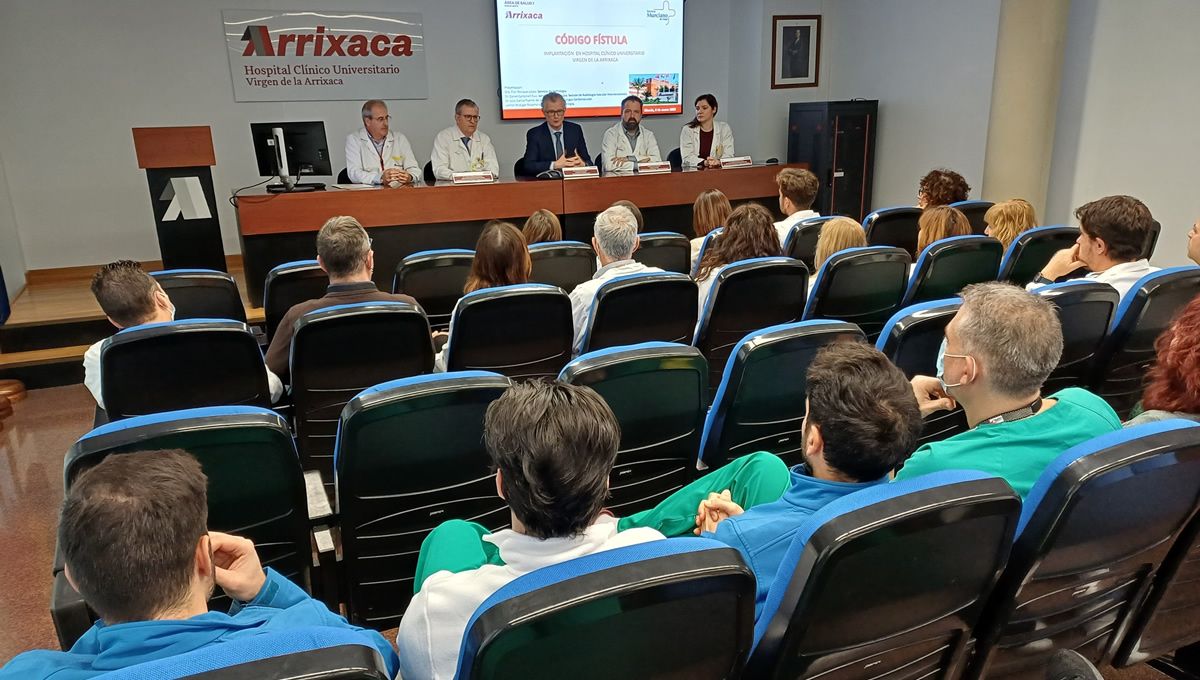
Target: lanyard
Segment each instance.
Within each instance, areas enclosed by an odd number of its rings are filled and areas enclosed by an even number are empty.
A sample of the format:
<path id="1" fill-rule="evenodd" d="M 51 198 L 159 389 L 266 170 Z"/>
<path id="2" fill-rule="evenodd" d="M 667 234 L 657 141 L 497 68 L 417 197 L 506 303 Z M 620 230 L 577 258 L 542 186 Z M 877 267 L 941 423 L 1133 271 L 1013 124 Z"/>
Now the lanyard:
<path id="1" fill-rule="evenodd" d="M 988 424 L 998 424 L 1022 420 L 1033 416 L 1041 409 L 1042 401 L 1040 396 L 1028 405 L 1013 410 L 1002 413 L 987 419 L 984 422 Z"/>

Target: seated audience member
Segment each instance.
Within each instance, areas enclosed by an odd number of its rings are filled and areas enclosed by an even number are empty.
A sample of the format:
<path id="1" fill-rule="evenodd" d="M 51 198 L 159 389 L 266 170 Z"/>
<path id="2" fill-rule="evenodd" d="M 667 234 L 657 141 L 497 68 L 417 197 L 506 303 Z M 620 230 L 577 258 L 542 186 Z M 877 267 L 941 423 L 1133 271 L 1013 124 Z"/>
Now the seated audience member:
<path id="1" fill-rule="evenodd" d="M 621 101 L 621 120 L 606 130 L 603 136 L 601 158 L 605 171 L 633 171 L 640 162 L 658 162 L 662 160 L 654 133 L 642 125 L 642 99 L 635 95 L 630 95 Z"/>
<path id="2" fill-rule="evenodd" d="M 512 223 L 493 220 L 486 223 L 477 242 L 471 269 L 463 290 L 464 295 L 479 290 L 503 286 L 528 283 L 532 265 L 524 235 Z M 447 366 L 449 338 L 454 329 L 452 325 L 449 333 L 443 332 L 434 333 L 435 343 L 443 343 L 435 361 L 435 371 L 444 372 Z"/>
<path id="3" fill-rule="evenodd" d="M 345 143 L 345 157 L 348 177 L 352 183 L 371 184 L 396 187 L 414 183 L 420 175 L 421 170 L 407 138 L 402 134 L 390 132 L 390 117 L 386 103 L 375 99 L 366 101 L 361 109 L 363 128 L 348 134 Z"/>
<path id="4" fill-rule="evenodd" d="M 1155 340 L 1156 358 L 1147 375 L 1147 384 L 1140 404 L 1142 412 L 1126 423 L 1125 427 L 1174 418 L 1181 418 L 1200 422 L 1200 297 L 1196 297 L 1186 306 L 1168 328 Z"/>
<path id="5" fill-rule="evenodd" d="M 910 381 L 924 415 L 962 405 L 971 429 L 953 437 L 921 446 L 897 474 L 897 478 L 909 478 L 945 469 L 973 469 L 1004 478 L 1023 499 L 1047 465 L 1068 448 L 1121 426 L 1118 416 L 1103 399 L 1082 388 L 1067 388 L 1043 398 L 1042 385 L 1059 361 L 1063 347 L 1063 336 L 1055 307 L 1050 301 L 1007 284 L 994 282 L 969 285 L 961 293 L 962 305 L 945 329 L 945 350 L 940 377 L 916 376 Z"/>
<path id="6" fill-rule="evenodd" d="M 774 223 L 780 247 L 784 244 L 790 229 L 804 219 L 819 216 L 819 213 L 811 209 L 819 189 L 819 181 L 813 173 L 804 169 L 784 168 L 775 176 L 778 189 L 779 209 L 786 216 L 783 220 Z"/>
<path id="7" fill-rule="evenodd" d="M 168 295 L 154 278 L 142 270 L 139 263 L 131 260 L 120 260 L 103 266 L 92 278 L 91 291 L 109 321 L 119 330 L 155 323 L 174 321 L 175 308 Z M 106 408 L 102 399 L 101 350 L 104 340 L 91 345 L 85 352 L 83 359 L 84 373 L 84 383 L 101 409 Z M 280 378 L 267 368 L 268 385 L 272 402 L 278 401 L 283 391 L 283 384 Z"/>
<path id="8" fill-rule="evenodd" d="M 435 137 L 431 157 L 432 171 L 437 180 L 451 180 L 455 172 L 490 172 L 494 178 L 499 177 L 500 170 L 496 152 L 488 135 L 478 130 L 480 112 L 476 103 L 469 99 L 461 99 L 455 106 L 455 125 L 442 130 Z"/>
<path id="9" fill-rule="evenodd" d="M 931 207 L 947 205 L 956 202 L 968 200 L 971 187 L 959 173 L 943 168 L 939 168 L 930 171 L 920 181 L 918 191 L 918 201 L 917 206 L 923 209 Z"/>
<path id="10" fill-rule="evenodd" d="M 619 520 L 603 509 L 620 439 L 619 425 L 609 406 L 590 388 L 555 382 L 530 381 L 515 384 L 488 407 L 484 425 L 484 443 L 497 473 L 497 494 L 506 501 L 512 513 L 512 529 L 490 533 L 480 524 L 459 520 L 446 521 L 433 530 L 422 543 L 414 583 L 415 596 L 404 615 L 397 636 L 403 678 L 453 679 L 464 629 L 478 606 L 503 585 L 536 569 L 600 551 L 673 536 L 690 535 L 697 527 L 701 502 L 720 489 L 722 498 L 747 508 L 780 499 L 789 483 L 788 470 L 778 457 L 762 452 L 744 456 L 675 492 L 655 508 Z M 839 494 L 830 489 L 828 501 Z"/>
<path id="11" fill-rule="evenodd" d="M 790 484 L 778 500 L 744 510 L 725 493 L 711 496 L 701 504 L 696 529 L 739 550 L 757 578 L 756 616 L 760 612 L 769 588 L 796 531 L 807 517 L 829 503 L 848 494 L 888 481 L 888 474 L 906 458 L 915 446 L 922 429 L 921 414 L 907 378 L 880 352 L 867 344 L 839 341 L 820 350 L 807 370 L 806 413 L 802 429 L 804 463 L 790 469 Z"/>
<path id="12" fill-rule="evenodd" d="M 354 627 L 271 568 L 263 568 L 251 540 L 207 530 L 207 480 L 197 460 L 182 450 L 166 450 L 111 455 L 76 478 L 62 505 L 58 534 L 68 580 L 101 618 L 67 651 L 36 650 L 19 655 L 0 670 L 0 678 L 73 680 L 94 677 L 126 667 L 179 655 L 214 645 L 263 634 L 317 626 L 357 630 L 382 656 L 393 674 L 399 665 L 395 652 L 379 633 Z M 208 600 L 217 585 L 234 601 L 228 613 L 208 610 Z"/>
<path id="13" fill-rule="evenodd" d="M 546 242 L 555 242 L 563 240 L 561 224 L 557 216 L 552 212 L 546 209 L 539 209 L 526 220 L 521 230 L 527 245 Z"/>
<path id="14" fill-rule="evenodd" d="M 1000 241 L 1006 249 L 1021 233 L 1036 227 L 1036 216 L 1033 206 L 1023 199 L 1018 198 L 994 204 L 986 212 L 984 218 L 986 225 L 985 234 Z"/>
<path id="15" fill-rule="evenodd" d="M 663 271 L 656 267 L 650 267 L 631 259 L 639 244 L 634 215 L 624 206 L 612 206 L 596 216 L 592 247 L 598 255 L 600 266 L 591 279 L 577 285 L 570 293 L 574 326 L 574 346 L 577 354 L 580 348 L 590 316 L 592 304 L 598 290 L 604 282 L 618 277 L 638 273 Z"/>
<path id="16" fill-rule="evenodd" d="M 700 194 L 694 202 L 692 224 L 696 237 L 690 240 L 691 252 L 691 265 L 694 269 L 702 245 L 706 236 L 715 229 L 723 227 L 732 210 L 732 206 L 724 193 L 716 189 L 709 189 Z"/>
<path id="17" fill-rule="evenodd" d="M 814 257 L 814 270 L 810 273 L 809 286 L 810 293 L 816 276 L 826 261 L 835 253 L 847 249 L 867 246 L 865 232 L 861 224 L 850 218 L 844 217 L 838 217 L 828 221 L 822 226 L 816 245 Z"/>
<path id="18" fill-rule="evenodd" d="M 683 168 L 708 167 L 720 167 L 721 159 L 735 156 L 734 137 L 730 126 L 726 122 L 714 120 L 719 106 L 713 94 L 702 94 L 694 101 L 695 117 L 681 129 L 680 144 L 681 161 Z"/>
<path id="19" fill-rule="evenodd" d="M 541 108 L 545 122 L 529 129 L 526 135 L 526 149 L 519 168 L 522 175 L 533 176 L 548 170 L 560 170 L 565 167 L 582 167 L 592 164 L 581 126 L 565 120 L 567 109 L 565 99 L 558 92 L 549 92 L 542 97 Z"/>
<path id="20" fill-rule="evenodd" d="M 1198 219 L 1188 233 L 1187 253 L 1189 258 L 1195 263 L 1200 265 L 1200 219 Z"/>
<path id="21" fill-rule="evenodd" d="M 280 322 L 265 355 L 268 368 L 285 379 L 289 378 L 290 350 L 296 321 L 306 313 L 333 306 L 365 302 L 402 302 L 414 305 L 418 304 L 411 296 L 381 292 L 373 282 L 374 254 L 368 233 L 354 217 L 338 216 L 328 219 L 316 235 L 317 262 L 328 275 L 329 284 L 324 297 L 296 304 L 289 309 Z"/>
<path id="22" fill-rule="evenodd" d="M 969 220 L 960 210 L 946 206 L 938 206 L 925 209 L 918 220 L 919 232 L 916 252 L 918 257 L 930 245 L 942 239 L 958 236 L 970 235 L 972 231 Z"/>
<path id="23" fill-rule="evenodd" d="M 727 265 L 743 260 L 761 257 L 781 255 L 781 247 L 771 220 L 771 215 L 763 206 L 750 202 L 733 210 L 728 217 L 724 231 L 710 243 L 700 260 L 695 278 L 699 286 L 699 310 L 702 315 L 707 296 L 719 271 Z"/>
<path id="24" fill-rule="evenodd" d="M 1079 207 L 1074 214 L 1080 222 L 1080 234 L 1074 246 L 1056 253 L 1033 281 L 1026 286 L 1028 291 L 1051 282 L 1085 267 L 1089 273 L 1083 278 L 1112 285 L 1123 298 L 1140 278 L 1159 269 L 1150 265 L 1141 255 L 1154 220 L 1147 206 L 1139 200 L 1129 196 L 1117 195 L 1102 198 Z"/>
<path id="25" fill-rule="evenodd" d="M 622 206 L 628 209 L 634 216 L 637 226 L 638 233 L 642 233 L 645 229 L 645 223 L 643 215 L 639 207 L 631 201 L 624 199 L 616 201 L 609 207 L 616 206 Z"/>

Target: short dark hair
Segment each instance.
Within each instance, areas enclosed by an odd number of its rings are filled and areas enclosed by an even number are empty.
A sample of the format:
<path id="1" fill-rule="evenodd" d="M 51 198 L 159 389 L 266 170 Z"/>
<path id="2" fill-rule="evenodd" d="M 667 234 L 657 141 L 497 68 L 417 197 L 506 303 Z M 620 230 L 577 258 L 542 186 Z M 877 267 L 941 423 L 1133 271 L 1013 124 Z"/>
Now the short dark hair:
<path id="1" fill-rule="evenodd" d="M 792 202 L 798 210 L 810 210 L 819 190 L 819 179 L 810 171 L 806 169 L 790 168 L 783 168 L 776 176 L 776 182 L 781 194 Z"/>
<path id="2" fill-rule="evenodd" d="M 458 101 L 455 106 L 455 114 L 460 114 L 464 107 L 469 107 L 479 109 L 478 105 L 472 100 L 468 98 L 465 98 Z"/>
<path id="3" fill-rule="evenodd" d="M 963 176 L 955 171 L 943 168 L 937 168 L 927 173 L 920 181 L 918 193 L 924 194 L 927 206 L 930 207 L 949 204 L 967 200 L 971 188 Z"/>
<path id="4" fill-rule="evenodd" d="M 532 381 L 515 384 L 487 408 L 484 426 L 484 442 L 495 469 L 501 473 L 503 493 L 511 510 L 525 527 L 527 534 L 539 538 L 567 537 L 577 535 L 590 526 L 604 506 L 608 493 L 608 480 L 619 447 L 620 431 L 615 415 L 603 399 L 591 388 L 558 382 Z"/>
<path id="5" fill-rule="evenodd" d="M 363 266 L 370 247 L 370 239 L 364 228 L 355 218 L 348 216 L 335 216 L 326 221 L 319 231 L 316 240 L 317 252 L 326 271 L 331 277 L 344 277 L 355 273 Z"/>
<path id="6" fill-rule="evenodd" d="M 621 107 L 622 113 L 626 103 L 633 101 L 639 102 L 639 109 L 642 108 L 643 102 L 639 96 L 635 95 L 630 95 L 621 100 Z"/>
<path id="7" fill-rule="evenodd" d="M 819 425 L 824 444 L 824 459 L 829 466 L 851 478 L 863 482 L 879 479 L 900 465 L 914 450 L 923 425 L 919 408 L 910 383 L 902 372 L 881 352 L 866 344 L 850 341 L 832 343 L 818 352 L 807 371 L 808 419 L 810 425 Z"/>
<path id="8" fill-rule="evenodd" d="M 157 283 L 142 269 L 140 263 L 130 260 L 119 260 L 103 266 L 93 277 L 90 289 L 106 315 L 120 326 L 125 327 L 135 326 L 145 322 L 154 312 L 155 304 L 153 294 L 158 287 Z"/>
<path id="9" fill-rule="evenodd" d="M 1130 261 L 1142 258 L 1146 240 L 1154 221 L 1149 209 L 1141 200 L 1126 195 L 1115 195 L 1101 198 L 1076 208 L 1075 215 L 1080 222 L 1080 229 L 1090 237 L 1102 239 L 1107 246 L 1109 258 L 1120 261 Z"/>
<path id="10" fill-rule="evenodd" d="M 108 624 L 147 620 L 185 602 L 190 590 L 198 541 L 207 531 L 207 479 L 195 458 L 181 450 L 160 450 L 110 455 L 75 479 L 63 502 L 57 536 L 72 580 L 83 597 Z"/>

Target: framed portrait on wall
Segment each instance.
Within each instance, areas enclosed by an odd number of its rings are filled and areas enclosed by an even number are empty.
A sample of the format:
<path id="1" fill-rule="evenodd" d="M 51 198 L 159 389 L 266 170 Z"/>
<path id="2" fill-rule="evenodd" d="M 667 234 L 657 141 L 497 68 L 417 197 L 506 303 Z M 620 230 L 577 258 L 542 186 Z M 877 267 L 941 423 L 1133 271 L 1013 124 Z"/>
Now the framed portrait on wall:
<path id="1" fill-rule="evenodd" d="M 777 15 L 772 17 L 773 24 L 772 51 L 772 70 L 771 89 L 810 87 L 818 86 L 820 48 L 820 15 Z"/>

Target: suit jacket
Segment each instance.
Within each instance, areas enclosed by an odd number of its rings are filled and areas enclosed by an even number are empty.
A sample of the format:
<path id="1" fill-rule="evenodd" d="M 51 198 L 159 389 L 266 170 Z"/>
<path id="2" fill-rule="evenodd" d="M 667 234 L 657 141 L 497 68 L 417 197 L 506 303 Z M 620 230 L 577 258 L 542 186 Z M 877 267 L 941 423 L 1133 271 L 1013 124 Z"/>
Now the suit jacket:
<path id="1" fill-rule="evenodd" d="M 532 176 L 549 169 L 556 158 L 554 142 L 547 122 L 527 130 L 526 150 L 523 157 L 522 174 Z M 564 153 L 569 157 L 576 151 L 585 164 L 592 165 L 581 126 L 569 121 L 563 121 L 563 141 Z"/>
<path id="2" fill-rule="evenodd" d="M 300 317 L 309 312 L 334 306 L 364 302 L 402 302 L 419 305 L 411 296 L 380 292 L 372 281 L 349 284 L 331 284 L 324 297 L 299 303 L 291 307 L 281 320 L 264 358 L 268 368 L 286 382 L 290 379 L 290 349 L 294 331 L 295 323 Z"/>

